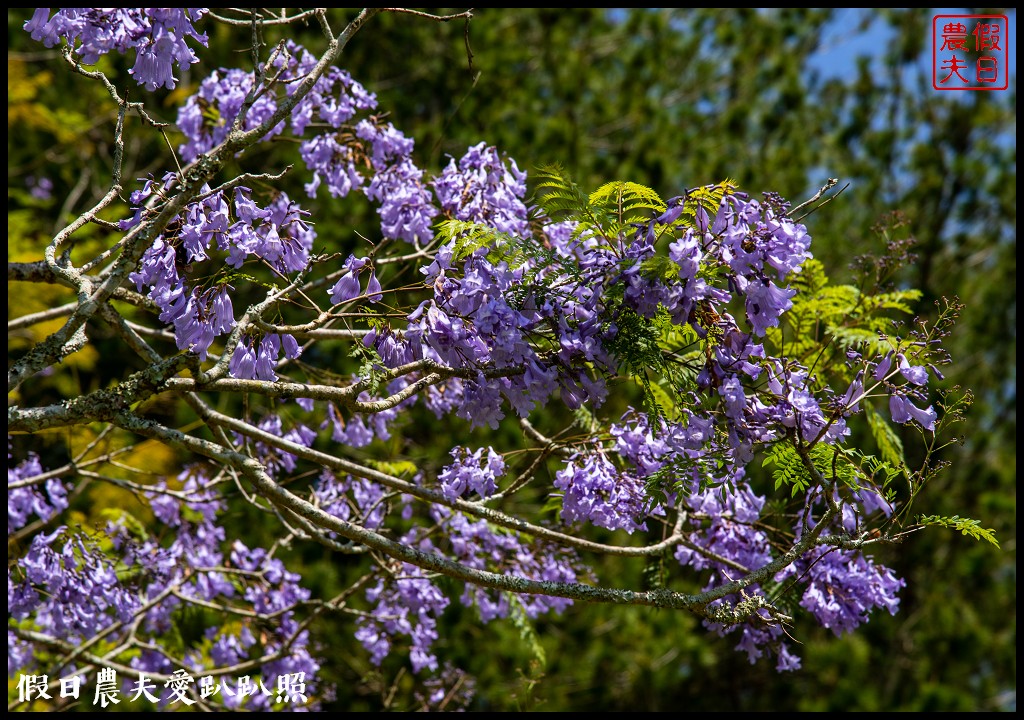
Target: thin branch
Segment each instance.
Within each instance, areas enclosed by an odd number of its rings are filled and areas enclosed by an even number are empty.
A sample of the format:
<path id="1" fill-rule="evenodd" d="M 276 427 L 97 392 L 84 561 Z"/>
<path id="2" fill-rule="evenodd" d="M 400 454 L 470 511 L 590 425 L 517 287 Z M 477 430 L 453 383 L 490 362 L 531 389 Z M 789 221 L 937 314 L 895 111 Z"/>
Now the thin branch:
<path id="1" fill-rule="evenodd" d="M 458 19 L 464 19 L 468 20 L 473 17 L 471 9 L 460 13 L 448 15 L 437 15 L 407 8 L 380 8 L 384 12 L 408 14 L 440 22 L 447 22 Z"/>
<path id="2" fill-rule="evenodd" d="M 14 331 L 56 318 L 66 316 L 71 314 L 77 306 L 77 302 L 73 302 L 46 310 L 22 316 L 8 322 L 8 333 Z"/>
<path id="3" fill-rule="evenodd" d="M 258 23 L 263 26 L 277 26 L 291 24 L 304 21 L 316 15 L 318 9 L 312 9 L 303 11 L 293 16 L 289 16 L 274 18 L 269 18 L 263 17 L 259 18 Z M 207 16 L 221 23 L 233 26 L 248 27 L 253 21 L 249 19 L 236 19 L 227 17 L 210 9 Z"/>
<path id="4" fill-rule="evenodd" d="M 608 545 L 582 539 L 527 522 L 521 519 L 481 505 L 459 499 L 449 499 L 444 494 L 347 460 L 314 450 L 253 427 L 245 422 L 205 407 L 200 410 L 200 415 L 210 424 L 226 427 L 297 456 L 326 467 L 380 484 L 400 492 L 408 494 L 430 503 L 443 505 L 486 520 L 491 523 L 575 549 L 597 553 L 636 557 L 657 555 L 673 546 L 681 538 L 673 537 L 652 545 L 641 547 L 628 547 Z"/>

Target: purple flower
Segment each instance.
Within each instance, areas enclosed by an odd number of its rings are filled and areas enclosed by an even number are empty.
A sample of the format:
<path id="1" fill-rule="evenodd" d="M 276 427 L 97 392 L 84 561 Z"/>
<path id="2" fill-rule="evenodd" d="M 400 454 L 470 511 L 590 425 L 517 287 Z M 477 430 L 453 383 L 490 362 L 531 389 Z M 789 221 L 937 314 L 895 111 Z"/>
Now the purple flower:
<path id="1" fill-rule="evenodd" d="M 367 258 L 357 258 L 351 254 L 343 265 L 346 271 L 339 279 L 331 289 L 331 300 L 333 304 L 337 304 L 350 301 L 357 297 L 361 294 L 361 287 L 358 275 L 367 262 Z"/>
<path id="2" fill-rule="evenodd" d="M 256 359 L 256 354 L 249 341 L 242 339 L 236 346 L 229 364 L 229 371 L 232 377 L 240 379 L 256 379 L 255 367 Z"/>
<path id="3" fill-rule="evenodd" d="M 561 516 L 566 523 L 584 521 L 613 530 L 623 529 L 631 533 L 636 530 L 645 528 L 643 521 L 648 512 L 642 481 L 634 475 L 618 471 L 602 453 L 575 454 L 561 471 L 556 474 L 554 486 L 563 492 Z"/>
<path id="4" fill-rule="evenodd" d="M 28 176 L 25 182 L 29 189 L 30 194 L 34 199 L 45 201 L 51 199 L 54 185 L 51 179 L 46 177 L 42 177 Z"/>
<path id="5" fill-rule="evenodd" d="M 875 370 L 873 374 L 874 379 L 880 381 L 885 379 L 889 372 L 892 364 L 893 353 L 889 352 L 882 360 L 877 363 Z"/>
<path id="6" fill-rule="evenodd" d="M 900 353 L 896 357 L 899 362 L 899 371 L 907 380 L 915 385 L 921 386 L 927 384 L 927 368 L 919 366 L 911 366 L 904 354 Z"/>
<path id="7" fill-rule="evenodd" d="M 778 287 L 772 282 L 766 279 L 756 279 L 750 282 L 746 294 L 746 308 L 747 316 L 757 335 L 763 336 L 768 327 L 777 327 L 779 323 L 779 318 L 781 314 L 792 307 L 792 299 L 796 294 L 796 289 L 783 289 Z"/>
<path id="8" fill-rule="evenodd" d="M 139 84 L 152 91 L 160 87 L 174 89 L 173 65 L 183 67 L 199 61 L 186 40 L 190 38 L 204 46 L 209 42 L 207 36 L 196 31 L 192 24 L 208 12 L 201 8 L 64 8 L 49 18 L 49 9 L 39 8 L 24 26 L 34 39 L 52 48 L 63 37 L 86 65 L 95 64 L 101 56 L 113 51 L 125 54 L 131 49 L 136 49 L 136 62 L 130 72 Z"/>
<path id="9" fill-rule="evenodd" d="M 373 303 L 380 302 L 383 298 L 381 285 L 376 276 L 375 271 L 371 270 L 370 277 L 368 281 L 366 293 L 368 302 Z"/>
<path id="10" fill-rule="evenodd" d="M 859 404 L 863 394 L 863 377 L 864 373 L 863 370 L 858 372 L 844 396 L 842 405 L 845 410 L 845 414 L 858 413 L 860 408 Z"/>
<path id="11" fill-rule="evenodd" d="M 890 398 L 890 411 L 894 422 L 904 424 L 913 419 L 927 430 L 934 431 L 935 424 L 937 419 L 937 414 L 931 405 L 922 410 L 913 404 L 906 396 L 899 393 L 893 393 Z"/>
<path id="12" fill-rule="evenodd" d="M 464 495 L 470 491 L 475 492 L 484 499 L 494 494 L 497 488 L 497 479 L 505 473 L 505 463 L 501 456 L 488 446 L 484 457 L 485 448 L 481 448 L 471 454 L 466 448 L 456 447 L 450 452 L 455 462 L 445 468 L 438 476 L 438 480 L 446 497 L 453 499 Z"/>

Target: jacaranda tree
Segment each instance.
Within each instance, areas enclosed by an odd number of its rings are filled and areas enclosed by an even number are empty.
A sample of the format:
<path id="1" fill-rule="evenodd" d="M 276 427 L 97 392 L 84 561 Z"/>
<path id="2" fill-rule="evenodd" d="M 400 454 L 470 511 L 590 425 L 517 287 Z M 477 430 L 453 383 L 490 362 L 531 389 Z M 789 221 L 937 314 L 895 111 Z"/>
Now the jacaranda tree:
<path id="1" fill-rule="evenodd" d="M 912 255 L 894 238 L 880 257 L 859 259 L 856 285 L 833 285 L 813 255 L 805 217 L 831 198 L 835 181 L 796 207 L 775 193 L 754 199 L 726 178 L 705 178 L 665 200 L 634 177 L 583 190 L 558 165 L 538 168 L 530 196 L 521 166 L 484 141 L 433 173 L 413 161 L 414 140 L 392 124 L 372 93 L 341 68 L 346 43 L 382 10 L 362 10 L 339 31 L 327 10 L 244 14 L 198 9 L 38 9 L 24 29 L 105 92 L 117 114 L 106 194 L 54 232 L 38 260 L 9 261 L 8 281 L 66 287 L 71 301 L 26 314 L 12 306 L 9 376 L 9 670 L 15 707 L 54 707 L 77 682 L 104 707 L 117 701 L 262 709 L 324 706 L 333 693 L 317 672 L 331 654 L 365 652 L 374 665 L 400 653 L 419 682 L 418 706 L 448 709 L 471 703 L 474 682 L 438 651 L 441 618 L 457 602 L 486 622 L 507 621 L 541 654 L 533 621 L 579 602 L 646 605 L 695 614 L 710 632 L 735 637 L 737 650 L 785 671 L 801 667 L 793 637 L 810 621 L 841 634 L 855 630 L 874 610 L 897 613 L 903 580 L 871 556 L 873 547 L 898 544 L 923 525 L 943 525 L 995 543 L 978 520 L 915 515 L 912 502 L 943 465 L 937 456 L 971 395 L 937 385 L 959 303 L 944 299 L 928 317 L 911 317 L 917 291 L 890 282 Z M 173 88 L 215 32 L 252 38 L 244 66 L 215 70 L 183 94 L 174 129 L 156 121 L 147 93 Z M 378 221 L 369 235 L 319 225 L 317 210 L 343 203 L 373 207 Z M 338 568 L 338 592 L 316 596 L 302 571 L 302 552 L 313 546 Z M 127 460 L 154 442 L 190 458 L 177 475 L 157 477 Z M 136 138 L 165 142 L 162 168 L 140 179 L 121 175 Z M 78 392 L 73 357 L 101 345 L 106 383 Z M 602 555 L 644 565 L 647 585 L 627 588 L 594 568 Z M 323 30 L 317 48 L 265 40 L 265 32 L 301 22 Z M 104 483 L 141 502 L 81 510 L 84 487 Z M 60 443 L 65 461 L 45 467 L 40 457 L 42 444 Z M 345 617 L 346 636 L 326 636 L 317 620 Z M 469 13 L 441 16 L 403 10 L 420 22 L 469 21 Z M 918 445 L 907 454 L 894 423 L 917 430 Z M 128 56 L 128 76 L 105 63 L 107 54 Z M 441 459 L 420 444 L 425 433 L 447 449 Z M 57 320 L 53 329 L 24 341 L 24 331 Z"/>

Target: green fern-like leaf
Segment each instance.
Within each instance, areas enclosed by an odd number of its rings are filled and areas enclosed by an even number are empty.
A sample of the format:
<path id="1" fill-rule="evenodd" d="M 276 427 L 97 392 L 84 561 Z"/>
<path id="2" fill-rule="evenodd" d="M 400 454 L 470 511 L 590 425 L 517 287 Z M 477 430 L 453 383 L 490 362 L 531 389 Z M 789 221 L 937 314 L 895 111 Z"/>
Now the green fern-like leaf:
<path id="1" fill-rule="evenodd" d="M 615 225 L 616 235 L 630 223 L 649 219 L 664 212 L 666 205 L 655 191 L 638 183 L 617 181 L 607 183 L 590 195 L 588 201 L 591 208 L 610 218 Z"/>
<path id="2" fill-rule="evenodd" d="M 854 448 L 844 448 L 841 453 L 855 471 L 858 482 L 862 481 L 864 485 L 881 490 L 881 495 L 886 496 L 892 482 L 902 473 L 906 472 L 905 467 L 864 453 Z"/>
<path id="3" fill-rule="evenodd" d="M 807 490 L 814 481 L 811 473 L 797 449 L 788 441 L 781 441 L 770 447 L 761 467 L 771 466 L 776 491 L 785 485 L 791 487 L 792 497 Z M 820 443 L 811 448 L 809 454 L 812 465 L 820 476 L 830 481 L 843 484 L 854 489 L 860 489 L 858 468 L 840 448 Z"/>
<path id="4" fill-rule="evenodd" d="M 811 258 L 804 263 L 799 274 L 793 280 L 793 286 L 797 288 L 800 293 L 810 296 L 814 296 L 829 284 L 829 279 L 825 271 L 824 265 L 818 260 Z"/>
<path id="5" fill-rule="evenodd" d="M 482 248 L 488 248 L 488 259 L 494 262 L 507 262 L 511 268 L 519 267 L 534 255 L 542 254 L 542 248 L 537 244 L 500 231 L 482 223 L 454 220 L 447 220 L 438 224 L 438 235 L 446 243 L 453 243 L 453 261 L 460 262 Z"/>
<path id="6" fill-rule="evenodd" d="M 906 314 L 913 314 L 913 309 L 911 304 L 921 299 L 922 293 L 919 289 L 911 289 L 887 293 L 883 293 L 866 298 L 865 304 L 868 310 L 897 310 Z"/>
<path id="7" fill-rule="evenodd" d="M 826 332 L 831 337 L 844 349 L 855 348 L 867 348 L 876 353 L 884 353 L 890 348 L 888 341 L 881 339 L 878 330 L 873 328 L 867 329 L 863 328 L 826 325 Z"/>
<path id="8" fill-rule="evenodd" d="M 812 482 L 812 478 L 795 448 L 788 441 L 781 441 L 769 448 L 761 467 L 772 466 L 772 475 L 775 482 L 775 490 L 779 489 L 784 485 L 791 487 L 793 496 L 806 490 Z"/>
<path id="9" fill-rule="evenodd" d="M 514 626 L 520 632 L 520 636 L 526 643 L 534 657 L 542 669 L 546 667 L 546 654 L 533 625 L 519 597 L 511 593 L 505 593 L 509 606 L 509 618 Z"/>
<path id="10" fill-rule="evenodd" d="M 674 420 L 678 418 L 677 401 L 672 392 L 663 387 L 661 383 L 651 382 L 648 387 L 653 402 L 661 412 L 653 414 L 656 416 L 662 416 Z"/>
<path id="11" fill-rule="evenodd" d="M 663 555 L 649 556 L 646 561 L 643 573 L 646 589 L 651 590 L 658 590 L 666 587 L 666 574 L 665 559 Z"/>
<path id="12" fill-rule="evenodd" d="M 893 466 L 899 468 L 905 467 L 905 461 L 904 450 L 901 438 L 887 421 L 869 405 L 864 404 L 865 414 L 871 432 L 879 449 L 882 459 Z"/>
<path id="13" fill-rule="evenodd" d="M 588 197 L 559 165 L 548 165 L 538 168 L 537 201 L 540 208 L 550 217 L 555 220 L 570 218 L 579 223 L 576 230 L 577 235 L 592 230 L 601 234 L 598 221 L 594 214 Z"/>
<path id="14" fill-rule="evenodd" d="M 824 319 L 831 319 L 849 314 L 856 306 L 860 297 L 860 293 L 856 287 L 850 286 L 827 286 L 820 289 L 814 296 L 810 298 L 807 307 L 818 317 Z"/>
<path id="15" fill-rule="evenodd" d="M 995 536 L 995 530 L 982 528 L 980 521 L 968 518 L 935 516 L 918 516 L 917 521 L 920 525 L 929 526 L 940 526 L 958 531 L 977 540 L 983 540 L 1000 548 L 999 543 Z"/>
<path id="16" fill-rule="evenodd" d="M 722 200 L 726 195 L 734 193 L 737 188 L 737 184 L 735 180 L 728 178 L 717 184 L 702 186 L 691 190 L 688 194 L 689 199 L 703 206 L 709 213 L 718 210 Z"/>

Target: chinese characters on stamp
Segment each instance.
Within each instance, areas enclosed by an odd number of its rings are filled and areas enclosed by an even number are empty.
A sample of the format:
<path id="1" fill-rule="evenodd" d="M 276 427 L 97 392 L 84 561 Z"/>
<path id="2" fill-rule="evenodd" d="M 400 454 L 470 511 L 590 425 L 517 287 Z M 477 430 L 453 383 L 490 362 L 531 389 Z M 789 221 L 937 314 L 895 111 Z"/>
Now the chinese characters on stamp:
<path id="1" fill-rule="evenodd" d="M 932 33 L 933 51 L 932 56 L 933 88 L 937 90 L 1006 90 L 1009 85 L 1009 26 L 1007 17 L 1003 15 L 937 15 L 933 17 Z"/>

